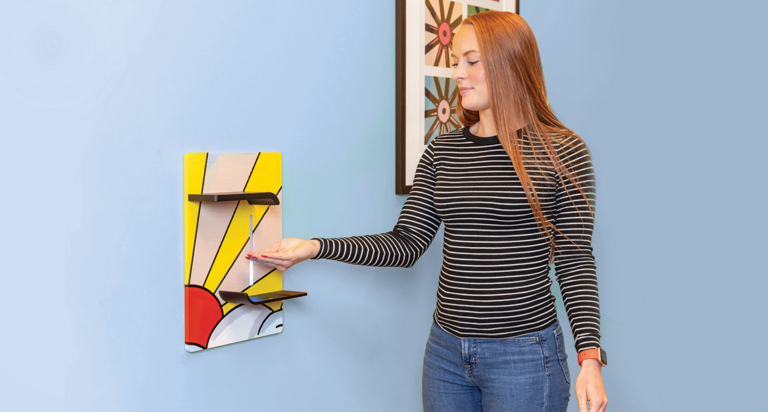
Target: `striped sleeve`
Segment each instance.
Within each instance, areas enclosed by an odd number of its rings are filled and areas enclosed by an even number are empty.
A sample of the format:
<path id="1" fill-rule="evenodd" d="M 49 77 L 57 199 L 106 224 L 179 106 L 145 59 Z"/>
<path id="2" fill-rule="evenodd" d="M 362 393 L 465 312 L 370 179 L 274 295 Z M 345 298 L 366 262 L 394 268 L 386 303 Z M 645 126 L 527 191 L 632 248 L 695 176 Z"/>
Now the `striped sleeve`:
<path id="1" fill-rule="evenodd" d="M 320 252 L 312 259 L 330 259 L 348 263 L 368 266 L 411 267 L 426 252 L 442 223 L 434 205 L 434 194 L 436 182 L 436 176 L 434 164 L 434 138 L 427 147 L 417 166 L 412 189 L 402 209 L 398 220 L 393 230 L 389 232 L 373 235 L 356 236 L 340 238 L 313 238 L 320 242 Z"/>
<path id="2" fill-rule="evenodd" d="M 577 351 L 600 347 L 600 316 L 596 266 L 592 251 L 591 242 L 594 224 L 593 214 L 595 201 L 595 182 L 590 153 L 583 141 L 573 139 L 560 147 L 558 155 L 580 185 L 589 202 L 584 197 L 575 185 L 563 176 L 563 182 L 557 179 L 555 224 L 560 233 L 555 232 L 555 271 L 574 338 Z"/>

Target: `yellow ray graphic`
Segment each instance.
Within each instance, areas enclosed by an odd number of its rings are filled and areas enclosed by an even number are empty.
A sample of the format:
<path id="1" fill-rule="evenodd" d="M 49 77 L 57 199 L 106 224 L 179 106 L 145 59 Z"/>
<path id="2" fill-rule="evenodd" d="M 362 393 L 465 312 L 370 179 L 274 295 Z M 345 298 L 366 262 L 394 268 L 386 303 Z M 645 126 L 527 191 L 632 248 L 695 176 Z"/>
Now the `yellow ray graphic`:
<path id="1" fill-rule="evenodd" d="M 249 192 L 270 192 L 276 195 L 282 184 L 281 154 L 276 152 L 261 152 L 259 156 L 244 191 Z"/>
<path id="2" fill-rule="evenodd" d="M 249 219 L 250 215 L 253 214 L 254 222 L 259 222 L 267 210 L 269 206 L 263 205 L 251 205 L 246 201 L 240 201 L 223 239 L 218 252 L 203 286 L 213 292 L 217 290 L 233 263 L 238 257 L 244 245 L 248 241 L 250 224 Z"/>
<path id="3" fill-rule="evenodd" d="M 237 258 L 249 236 L 249 215 L 253 214 L 254 222 L 259 222 L 268 209 L 267 205 L 250 205 L 245 201 L 240 201 L 219 249 L 205 282 L 204 287 L 213 292 L 217 290 L 233 263 Z M 249 192 L 269 192 L 277 194 L 282 184 L 281 154 L 275 152 L 259 154 L 248 181 L 245 186 L 244 191 Z M 279 239 L 283 234 L 278 234 Z"/>
<path id="4" fill-rule="evenodd" d="M 254 284 L 243 291 L 250 295 L 254 295 L 282 290 L 283 278 L 283 273 L 279 271 L 275 270 Z M 225 316 L 230 311 L 239 305 L 235 303 L 227 303 L 222 306 L 222 311 Z M 264 304 L 274 311 L 279 310 L 282 305 L 282 301 L 277 301 Z"/>
<path id="5" fill-rule="evenodd" d="M 185 251 L 185 285 L 189 285 L 194 247 L 197 229 L 200 206 L 200 202 L 191 202 L 186 200 L 189 194 L 201 194 L 202 190 L 208 153 L 187 153 L 184 157 L 184 191 Z"/>

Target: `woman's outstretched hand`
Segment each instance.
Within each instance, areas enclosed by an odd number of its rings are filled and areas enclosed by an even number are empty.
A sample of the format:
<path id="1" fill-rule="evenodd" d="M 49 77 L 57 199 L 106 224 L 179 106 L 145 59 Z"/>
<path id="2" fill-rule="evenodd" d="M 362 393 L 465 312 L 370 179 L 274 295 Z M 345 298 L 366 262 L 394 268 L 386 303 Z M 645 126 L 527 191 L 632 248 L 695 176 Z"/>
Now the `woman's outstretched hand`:
<path id="1" fill-rule="evenodd" d="M 294 265 L 311 258 L 315 257 L 319 253 L 320 247 L 320 242 L 316 240 L 307 240 L 293 237 L 280 240 L 279 242 L 260 252 L 249 252 L 246 256 L 247 259 L 253 260 L 268 266 L 273 267 L 282 272 Z"/>

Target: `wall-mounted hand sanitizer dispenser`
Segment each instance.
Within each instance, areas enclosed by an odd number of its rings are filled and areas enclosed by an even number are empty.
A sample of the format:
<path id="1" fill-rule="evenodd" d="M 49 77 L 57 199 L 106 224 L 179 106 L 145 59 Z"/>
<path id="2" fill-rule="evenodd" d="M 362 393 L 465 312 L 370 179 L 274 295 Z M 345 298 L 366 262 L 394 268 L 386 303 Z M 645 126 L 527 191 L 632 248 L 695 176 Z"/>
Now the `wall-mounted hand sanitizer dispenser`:
<path id="1" fill-rule="evenodd" d="M 244 257 L 251 250 L 264 250 L 282 239 L 282 166 L 280 153 L 228 153 L 215 155 L 208 153 L 187 153 L 184 159 L 185 279 L 185 349 L 192 352 L 279 333 L 283 330 L 282 300 L 306 296 L 306 292 L 282 291 L 282 272 L 264 265 L 255 265 Z"/>

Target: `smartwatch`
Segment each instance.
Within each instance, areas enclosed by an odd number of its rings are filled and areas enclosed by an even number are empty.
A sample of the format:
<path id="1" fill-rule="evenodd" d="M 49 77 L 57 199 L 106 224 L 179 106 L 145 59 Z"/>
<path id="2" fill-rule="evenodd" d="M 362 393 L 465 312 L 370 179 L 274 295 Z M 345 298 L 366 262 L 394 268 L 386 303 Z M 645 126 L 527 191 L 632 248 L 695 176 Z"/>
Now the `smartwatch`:
<path id="1" fill-rule="evenodd" d="M 578 362 L 579 366 L 581 366 L 583 359 L 597 359 L 603 367 L 607 366 L 607 355 L 605 351 L 601 348 L 596 348 L 592 349 L 584 350 L 578 353 Z"/>

